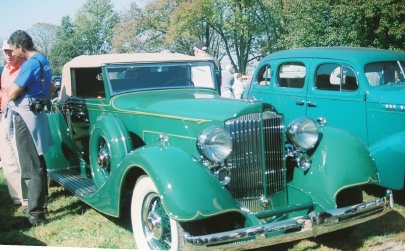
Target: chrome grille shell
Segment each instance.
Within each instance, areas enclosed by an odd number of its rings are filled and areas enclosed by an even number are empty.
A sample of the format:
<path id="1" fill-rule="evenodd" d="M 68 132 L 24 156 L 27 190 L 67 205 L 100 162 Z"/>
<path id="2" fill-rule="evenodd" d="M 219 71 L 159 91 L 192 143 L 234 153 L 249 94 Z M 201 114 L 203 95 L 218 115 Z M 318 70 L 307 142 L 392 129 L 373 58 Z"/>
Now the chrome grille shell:
<path id="1" fill-rule="evenodd" d="M 226 159 L 226 164 L 230 171 L 231 175 L 231 181 L 227 188 L 231 194 L 252 212 L 257 212 L 265 210 L 260 203 L 260 199 L 266 198 L 273 194 L 286 190 L 286 177 L 284 151 L 284 129 L 282 116 L 270 111 L 266 111 L 261 113 L 246 114 L 225 122 L 225 128 L 231 135 L 233 142 L 233 150 L 230 156 Z"/>

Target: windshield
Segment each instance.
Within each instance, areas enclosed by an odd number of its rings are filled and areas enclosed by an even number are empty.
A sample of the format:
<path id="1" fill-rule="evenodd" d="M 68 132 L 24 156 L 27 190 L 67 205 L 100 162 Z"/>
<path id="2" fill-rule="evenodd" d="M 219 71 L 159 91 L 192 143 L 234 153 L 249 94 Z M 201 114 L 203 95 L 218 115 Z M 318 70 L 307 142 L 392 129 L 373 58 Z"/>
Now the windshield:
<path id="1" fill-rule="evenodd" d="M 107 75 L 111 90 L 112 95 L 129 92 L 150 89 L 192 88 L 204 88 L 215 89 L 215 85 L 212 64 L 203 62 L 190 63 L 185 63 L 148 64 L 137 64 L 111 65 L 106 67 Z"/>
<path id="2" fill-rule="evenodd" d="M 405 66 L 405 61 L 387 61 L 385 62 L 378 62 L 367 64 L 365 67 L 365 73 L 369 83 L 371 86 L 375 86 L 395 84 L 405 84 L 405 72 L 404 74 Z"/>

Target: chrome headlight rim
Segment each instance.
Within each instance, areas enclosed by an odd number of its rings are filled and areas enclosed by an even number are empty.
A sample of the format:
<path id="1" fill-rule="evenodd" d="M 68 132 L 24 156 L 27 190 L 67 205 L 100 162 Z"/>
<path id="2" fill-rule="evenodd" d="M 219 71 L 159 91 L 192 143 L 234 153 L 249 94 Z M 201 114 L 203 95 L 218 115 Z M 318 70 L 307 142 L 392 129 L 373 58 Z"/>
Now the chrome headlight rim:
<path id="1" fill-rule="evenodd" d="M 224 128 L 217 126 L 211 126 L 206 128 L 202 131 L 198 137 L 197 144 L 199 150 L 202 155 L 207 159 L 213 162 L 221 162 L 225 160 L 230 154 L 232 150 L 232 139 L 229 133 Z"/>
<path id="2" fill-rule="evenodd" d="M 301 117 L 292 121 L 287 127 L 286 131 L 288 136 L 292 143 L 301 149 L 308 150 L 314 147 L 318 141 L 319 137 L 319 132 L 318 127 L 315 121 L 308 117 Z"/>

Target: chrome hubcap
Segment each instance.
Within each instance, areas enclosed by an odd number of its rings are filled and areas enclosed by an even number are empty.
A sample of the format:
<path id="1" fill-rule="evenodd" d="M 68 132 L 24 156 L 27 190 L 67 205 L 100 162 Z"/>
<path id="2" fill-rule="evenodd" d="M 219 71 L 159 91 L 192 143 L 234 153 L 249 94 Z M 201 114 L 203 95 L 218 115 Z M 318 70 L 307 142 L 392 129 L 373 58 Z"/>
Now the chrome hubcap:
<path id="1" fill-rule="evenodd" d="M 104 146 L 105 147 L 101 147 L 101 148 L 98 155 L 98 164 L 100 167 L 101 168 L 106 171 L 109 171 L 110 163 L 109 153 L 108 148 Z"/>
<path id="2" fill-rule="evenodd" d="M 160 200 L 159 195 L 155 193 L 151 193 L 146 197 L 143 205 L 142 216 L 144 224 L 144 231 L 145 237 L 151 249 L 155 250 L 166 250 L 170 249 L 171 243 L 171 234 L 170 221 L 164 210 Z"/>
<path id="3" fill-rule="evenodd" d="M 153 238 L 156 240 L 158 240 L 162 238 L 163 234 L 162 219 L 159 214 L 158 212 L 153 211 L 149 213 L 147 221 L 148 221 L 148 227 L 152 237 Z"/>

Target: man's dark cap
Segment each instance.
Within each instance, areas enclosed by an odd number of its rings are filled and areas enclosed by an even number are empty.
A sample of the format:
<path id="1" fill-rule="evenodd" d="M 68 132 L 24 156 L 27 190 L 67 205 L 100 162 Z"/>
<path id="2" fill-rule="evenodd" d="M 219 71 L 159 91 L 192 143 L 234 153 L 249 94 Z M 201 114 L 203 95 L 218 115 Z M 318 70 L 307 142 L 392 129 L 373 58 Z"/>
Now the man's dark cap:
<path id="1" fill-rule="evenodd" d="M 198 50 L 207 51 L 208 49 L 206 43 L 202 41 L 199 41 L 194 44 L 194 48 L 197 48 Z"/>

